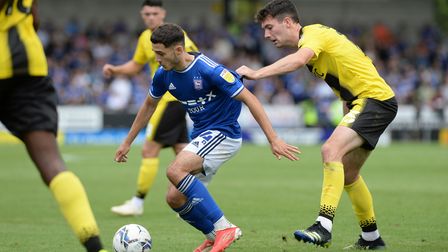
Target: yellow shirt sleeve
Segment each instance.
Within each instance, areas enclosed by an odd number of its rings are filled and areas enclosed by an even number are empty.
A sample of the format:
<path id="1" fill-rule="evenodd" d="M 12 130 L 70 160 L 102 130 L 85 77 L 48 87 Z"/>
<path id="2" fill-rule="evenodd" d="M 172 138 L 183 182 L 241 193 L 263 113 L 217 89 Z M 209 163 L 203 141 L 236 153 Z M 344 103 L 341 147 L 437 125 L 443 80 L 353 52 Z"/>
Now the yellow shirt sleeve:
<path id="1" fill-rule="evenodd" d="M 303 34 L 299 41 L 298 45 L 300 49 L 302 47 L 311 49 L 314 53 L 315 55 L 312 59 L 316 59 L 323 50 L 325 47 L 325 40 L 321 38 L 323 37 L 315 33 L 319 30 L 315 29 L 312 29 L 311 27 L 303 27 Z M 318 39 L 315 39 L 317 35 Z"/>

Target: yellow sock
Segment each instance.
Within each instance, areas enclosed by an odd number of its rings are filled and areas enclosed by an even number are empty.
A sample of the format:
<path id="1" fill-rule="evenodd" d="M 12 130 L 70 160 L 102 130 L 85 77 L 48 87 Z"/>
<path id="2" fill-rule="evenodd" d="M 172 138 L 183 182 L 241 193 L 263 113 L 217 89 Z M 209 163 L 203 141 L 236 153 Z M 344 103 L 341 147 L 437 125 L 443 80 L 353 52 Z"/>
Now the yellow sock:
<path id="1" fill-rule="evenodd" d="M 146 159 L 142 159 L 137 184 L 137 196 L 141 198 L 145 197 L 147 193 L 154 183 L 155 178 L 157 174 L 159 166 L 159 158 L 144 158 Z"/>
<path id="2" fill-rule="evenodd" d="M 373 206 L 373 202 L 371 194 L 368 189 L 366 184 L 361 176 L 359 176 L 359 179 L 353 183 L 349 185 L 345 186 L 345 190 L 348 194 L 349 198 L 351 199 L 352 205 L 354 212 L 358 219 L 360 225 L 362 229 L 362 231 L 367 232 L 375 231 L 377 229 Z"/>
<path id="3" fill-rule="evenodd" d="M 66 171 L 58 174 L 50 183 L 49 187 L 53 194 L 65 218 L 80 241 L 83 243 L 93 236 L 99 236 L 99 230 L 93 214 L 84 188 L 77 176 L 71 172 Z"/>
<path id="4" fill-rule="evenodd" d="M 333 220 L 344 186 L 344 173 L 343 164 L 340 162 L 329 162 L 324 164 L 324 170 L 322 190 L 319 215 L 328 219 Z"/>

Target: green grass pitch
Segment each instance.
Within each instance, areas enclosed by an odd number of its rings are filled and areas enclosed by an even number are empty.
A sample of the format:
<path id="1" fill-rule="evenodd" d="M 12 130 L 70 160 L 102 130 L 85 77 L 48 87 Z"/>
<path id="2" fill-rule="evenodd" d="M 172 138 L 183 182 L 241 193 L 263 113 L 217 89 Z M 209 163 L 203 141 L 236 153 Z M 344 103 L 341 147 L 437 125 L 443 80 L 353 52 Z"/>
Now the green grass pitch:
<path id="1" fill-rule="evenodd" d="M 229 219 L 243 229 L 243 237 L 227 250 L 237 252 L 280 251 L 338 251 L 356 240 L 360 231 L 345 192 L 337 209 L 333 232 L 333 245 L 328 249 L 318 248 L 295 241 L 291 233 L 298 228 L 306 228 L 315 220 L 319 204 L 322 174 L 319 147 L 302 147 L 301 161 L 276 160 L 271 154 L 269 147 L 244 145 L 239 154 L 221 168 L 209 187 L 212 194 Z M 362 173 L 373 195 L 378 224 L 389 251 L 448 251 L 448 236 L 446 231 L 448 226 L 448 148 L 433 144 L 406 143 L 376 149 L 365 165 Z M 138 223 L 148 228 L 153 238 L 153 251 L 191 251 L 203 241 L 203 236 L 178 218 L 166 204 L 164 199 L 167 186 L 165 170 L 173 156 L 170 150 L 163 150 L 161 158 L 161 165 L 156 182 L 145 203 L 145 212 L 143 216 L 126 218 L 113 215 L 110 211 L 110 206 L 122 203 L 133 195 L 140 158 L 140 146 L 134 146 L 127 164 L 117 164 L 112 161 L 116 146 L 62 146 L 62 152 L 68 167 L 78 175 L 84 184 L 101 231 L 102 240 L 108 250 L 112 251 L 112 236 L 120 226 L 130 223 Z M 59 211 L 49 191 L 40 179 L 37 171 L 28 158 L 23 145 L 0 145 L 0 251 L 71 251 L 83 251 Z"/>

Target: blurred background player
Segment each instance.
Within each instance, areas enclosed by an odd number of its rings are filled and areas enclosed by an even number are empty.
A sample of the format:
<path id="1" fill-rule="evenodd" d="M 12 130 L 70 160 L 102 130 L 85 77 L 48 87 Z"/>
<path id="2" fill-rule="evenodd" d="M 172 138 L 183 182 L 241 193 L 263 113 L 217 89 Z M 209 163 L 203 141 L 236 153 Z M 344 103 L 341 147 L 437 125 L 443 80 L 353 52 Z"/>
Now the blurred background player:
<path id="1" fill-rule="evenodd" d="M 26 1 L 20 0 L 0 0 L 0 121 L 16 136 L 24 143 L 30 157 L 38 169 L 44 182 L 51 190 L 65 218 L 78 238 L 89 252 L 103 251 L 99 236 L 99 230 L 83 186 L 77 176 L 71 172 L 67 171 L 60 154 L 56 139 L 58 117 L 56 107 L 57 96 L 51 80 L 48 76 L 47 63 L 42 45 L 36 31 L 38 25 L 36 3 L 31 0 Z"/>
<path id="2" fill-rule="evenodd" d="M 178 213 L 181 218 L 207 236 L 205 242 L 198 247 L 194 252 L 209 251 L 214 252 L 223 251 L 241 236 L 241 230 L 226 219 L 223 212 L 215 202 L 205 186 L 209 183 L 221 165 L 234 156 L 240 148 L 242 143 L 241 129 L 237 120 L 241 111 L 242 102 L 246 104 L 252 114 L 262 129 L 271 146 L 272 153 L 279 159 L 283 156 L 291 160 L 298 160 L 295 154 L 299 152 L 297 147 L 289 145 L 278 137 L 258 99 L 243 86 L 242 82 L 223 66 L 213 61 L 201 53 L 186 53 L 184 34 L 180 27 L 174 24 L 165 24 L 155 30 L 151 38 L 158 62 L 164 68 L 159 68 L 154 77 L 148 96 L 140 108 L 138 113 L 127 136 L 116 152 L 114 161 L 125 162 L 132 143 L 136 136 L 153 114 L 162 96 L 169 91 L 184 105 L 194 125 L 191 135 L 192 140 L 176 157 L 167 170 L 167 176 L 171 183 L 169 187 L 166 199 L 171 208 Z"/>
<path id="3" fill-rule="evenodd" d="M 168 91 L 161 100 L 154 115 L 148 123 L 146 131 L 146 139 L 143 146 L 142 153 L 142 159 L 137 182 L 137 193 L 132 199 L 125 202 L 124 204 L 112 207 L 111 211 L 119 215 L 127 216 L 130 215 L 139 215 L 143 214 L 143 206 L 145 197 L 154 182 L 159 166 L 159 154 L 161 149 L 165 147 L 172 147 L 176 154 L 180 152 L 186 145 L 188 141 L 187 130 L 187 126 L 185 118 L 186 114 L 183 107 Z M 147 28 L 139 37 L 138 44 L 133 59 L 121 65 L 116 66 L 107 64 L 103 67 L 103 75 L 108 78 L 114 75 L 135 75 L 143 69 L 144 65 L 148 63 L 153 77 L 159 65 L 156 60 L 156 57 L 153 51 L 150 39 L 152 32 L 164 22 L 166 12 L 162 5 L 162 1 L 158 0 L 147 0 L 143 2 L 140 14 Z M 198 51 L 196 46 L 185 34 L 186 51 Z"/>
<path id="4" fill-rule="evenodd" d="M 397 104 L 393 91 L 378 73 L 370 58 L 363 53 L 360 48 L 334 29 L 320 24 L 315 24 L 302 27 L 299 22 L 298 14 L 296 8 L 290 0 L 275 0 L 270 2 L 258 12 L 256 18 L 263 28 L 265 38 L 273 42 L 276 47 L 288 47 L 299 48 L 296 52 L 286 56 L 272 64 L 255 71 L 245 65 L 236 70 L 240 75 L 255 80 L 271 76 L 284 74 L 306 66 L 312 73 L 326 82 L 337 96 L 344 101 L 344 109 L 345 115 L 321 149 L 323 164 L 323 182 L 319 213 L 315 223 L 305 230 L 297 230 L 294 234 L 299 241 L 309 242 L 327 248 L 331 243 L 333 220 L 343 189 L 347 192 L 351 200 L 354 212 L 357 216 L 362 230 L 360 238 L 351 248 L 362 249 L 384 249 L 385 245 L 377 228 L 373 205 L 372 197 L 363 179 L 359 174 L 362 166 L 376 145 L 382 133 L 395 117 L 397 112 Z"/>

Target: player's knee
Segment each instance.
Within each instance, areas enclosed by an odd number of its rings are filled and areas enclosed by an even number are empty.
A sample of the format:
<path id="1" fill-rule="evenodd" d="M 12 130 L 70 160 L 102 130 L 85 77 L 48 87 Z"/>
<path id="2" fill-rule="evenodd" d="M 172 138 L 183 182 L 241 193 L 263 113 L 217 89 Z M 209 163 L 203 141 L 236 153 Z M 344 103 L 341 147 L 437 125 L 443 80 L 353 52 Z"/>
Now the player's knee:
<path id="1" fill-rule="evenodd" d="M 145 143 L 143 146 L 142 150 L 142 154 L 141 152 L 143 158 L 155 158 L 159 155 L 160 149 L 159 145 L 149 143 Z"/>
<path id="2" fill-rule="evenodd" d="M 336 150 L 334 148 L 331 143 L 327 142 L 322 145 L 321 150 L 322 160 L 323 158 L 324 162 L 333 161 L 336 155 L 335 155 Z"/>
<path id="3" fill-rule="evenodd" d="M 167 178 L 174 184 L 172 185 L 177 185 L 177 183 L 183 178 L 179 178 L 180 171 L 180 167 L 179 167 L 174 164 L 173 164 L 169 166 L 166 172 Z"/>
<path id="4" fill-rule="evenodd" d="M 324 162 L 342 162 L 343 157 L 345 154 L 345 150 L 344 146 L 333 141 L 328 141 L 323 144 L 321 148 L 321 152 L 322 158 Z"/>
<path id="5" fill-rule="evenodd" d="M 167 177 L 171 182 L 171 178 L 174 176 L 174 172 L 172 168 L 171 167 L 170 165 L 166 171 L 166 175 Z"/>
<path id="6" fill-rule="evenodd" d="M 181 194 L 173 190 L 168 190 L 166 197 L 166 201 L 168 205 L 172 208 L 179 208 L 183 206 L 184 202 L 183 203 L 184 199 L 178 194 Z"/>
<path id="7" fill-rule="evenodd" d="M 176 200 L 175 199 L 170 191 L 171 190 L 169 190 L 166 195 L 166 201 L 169 206 L 173 208 L 174 208 L 173 205 L 175 205 Z"/>
<path id="8" fill-rule="evenodd" d="M 141 155 L 144 159 L 145 158 L 148 156 L 148 150 L 150 149 L 143 147 L 141 151 Z"/>

